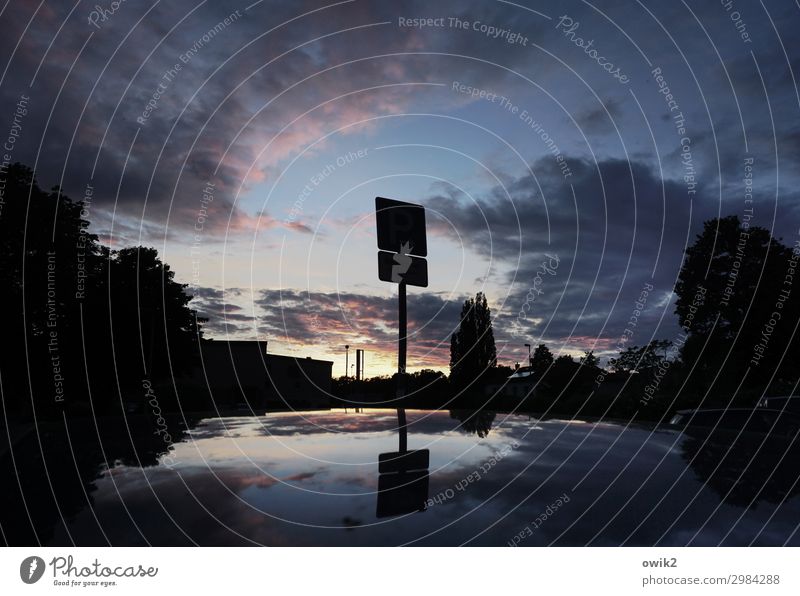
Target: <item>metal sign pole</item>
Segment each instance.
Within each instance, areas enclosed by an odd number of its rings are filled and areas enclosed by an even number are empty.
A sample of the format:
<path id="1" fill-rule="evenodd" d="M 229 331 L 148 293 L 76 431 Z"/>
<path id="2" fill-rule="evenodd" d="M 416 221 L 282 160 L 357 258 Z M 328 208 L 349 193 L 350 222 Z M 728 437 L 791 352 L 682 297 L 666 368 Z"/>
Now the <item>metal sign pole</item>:
<path id="1" fill-rule="evenodd" d="M 396 378 L 396 395 L 400 450 L 401 454 L 413 454 L 419 457 L 428 457 L 427 450 L 407 452 L 407 425 L 405 411 L 405 398 L 407 390 L 407 286 L 428 287 L 426 223 L 424 206 L 380 197 L 375 198 L 378 253 L 378 276 L 380 280 L 398 284 L 398 366 Z M 405 469 L 409 466 L 405 463 L 398 469 Z M 427 469 L 427 458 L 425 465 L 422 469 Z"/>
<path id="2" fill-rule="evenodd" d="M 402 454 L 407 451 L 407 431 L 404 404 L 406 389 L 406 367 L 407 345 L 407 305 L 406 282 L 401 282 L 398 286 L 398 315 L 399 326 L 398 347 L 398 368 L 397 387 L 398 411 L 397 409 L 399 432 L 399 450 Z"/>
<path id="3" fill-rule="evenodd" d="M 399 285 L 398 301 L 399 311 L 399 331 L 398 354 L 398 374 L 405 375 L 406 371 L 407 337 L 407 302 L 406 283 L 402 281 Z"/>

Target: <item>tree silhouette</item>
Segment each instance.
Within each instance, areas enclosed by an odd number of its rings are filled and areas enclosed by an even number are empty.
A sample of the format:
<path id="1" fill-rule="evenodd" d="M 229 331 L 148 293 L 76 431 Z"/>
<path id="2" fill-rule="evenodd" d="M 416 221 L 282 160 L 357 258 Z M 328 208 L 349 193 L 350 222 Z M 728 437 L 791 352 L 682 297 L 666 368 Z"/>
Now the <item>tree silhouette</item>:
<path id="1" fill-rule="evenodd" d="M 0 223 L 0 279 L 4 288 L 4 308 L 8 315 L 5 344 L 12 347 L 0 362 L 4 404 L 10 413 L 31 414 L 33 403 L 39 416 L 54 415 L 63 408 L 89 408 L 89 396 L 95 413 L 119 404 L 119 392 L 136 386 L 139 394 L 141 380 L 146 376 L 153 380 L 191 368 L 194 348 L 202 333 L 183 286 L 175 282 L 168 266 L 160 262 L 154 249 L 134 248 L 112 251 L 98 242 L 97 236 L 89 232 L 86 204 L 73 201 L 56 187 L 49 192 L 42 190 L 28 167 L 13 163 L 5 173 L 4 203 Z"/>
<path id="2" fill-rule="evenodd" d="M 538 375 L 542 376 L 554 362 L 554 357 L 552 353 L 545 344 L 541 343 L 536 348 L 533 353 L 531 360 L 531 365 L 534 372 Z"/>
<path id="3" fill-rule="evenodd" d="M 489 433 L 496 415 L 494 412 L 488 412 L 484 410 L 450 410 L 450 417 L 460 421 L 459 430 L 468 435 L 474 434 L 481 438 L 485 438 Z"/>
<path id="4" fill-rule="evenodd" d="M 465 301 L 461 311 L 459 329 L 451 335 L 450 376 L 450 383 L 458 390 L 462 390 L 479 378 L 486 370 L 496 366 L 497 361 L 495 344 L 490 310 L 485 295 L 479 291 L 474 299 L 471 298 Z"/>
<path id="5" fill-rule="evenodd" d="M 553 391 L 559 392 L 566 388 L 573 381 L 579 366 L 572 356 L 564 354 L 555 359 L 552 367 L 547 375 L 547 380 Z"/>
<path id="6" fill-rule="evenodd" d="M 161 261 L 155 248 L 133 247 L 113 252 L 110 261 L 109 279 L 111 314 L 109 322 L 113 329 L 115 338 L 120 338 L 120 342 L 115 341 L 114 348 L 120 358 L 136 362 L 141 362 L 142 366 L 126 366 L 124 380 L 128 383 L 135 383 L 145 377 L 159 379 L 188 370 L 195 361 L 197 341 L 202 335 L 200 325 L 205 319 L 199 319 L 188 304 L 192 297 L 184 292 L 187 286 L 174 281 L 174 273 L 169 266 Z"/>
<path id="7" fill-rule="evenodd" d="M 787 277 L 797 266 L 797 254 L 773 238 L 768 230 L 740 222 L 736 215 L 704 222 L 703 231 L 689 248 L 675 288 L 677 297 L 676 310 L 680 322 L 688 336 L 681 350 L 681 359 L 694 370 L 694 381 L 702 390 L 716 377 L 716 389 L 729 389 L 737 386 L 747 375 L 744 390 L 754 394 L 767 389 L 767 384 L 773 376 L 772 388 L 791 387 L 800 372 L 795 365 L 798 357 L 798 342 L 791 337 L 800 312 L 800 291 L 791 287 L 794 277 Z M 755 399 L 745 395 L 745 401 Z"/>
<path id="8" fill-rule="evenodd" d="M 619 356 L 609 360 L 609 365 L 615 372 L 630 372 L 638 370 L 645 370 L 650 369 L 659 365 L 667 359 L 667 350 L 672 346 L 672 342 L 668 340 L 653 340 L 646 345 L 641 347 L 637 346 L 632 346 L 620 351 Z"/>
<path id="9" fill-rule="evenodd" d="M 598 357 L 594 355 L 593 350 L 584 351 L 584 355 L 580 361 L 583 366 L 590 369 L 594 368 L 598 368 L 600 362 Z"/>
<path id="10" fill-rule="evenodd" d="M 4 204 L 0 221 L 0 277 L 4 291 L 4 309 L 7 316 L 5 344 L 14 348 L 7 349 L 0 363 L 5 406 L 13 411 L 34 401 L 45 409 L 56 408 L 65 391 L 82 391 L 80 314 L 81 302 L 75 295 L 80 291 L 79 282 L 96 273 L 102 251 L 95 236 L 86 232 L 89 222 L 81 215 L 83 204 L 72 202 L 56 188 L 49 192 L 41 190 L 29 167 L 15 163 L 5 172 Z M 92 304 L 83 304 L 91 310 Z"/>

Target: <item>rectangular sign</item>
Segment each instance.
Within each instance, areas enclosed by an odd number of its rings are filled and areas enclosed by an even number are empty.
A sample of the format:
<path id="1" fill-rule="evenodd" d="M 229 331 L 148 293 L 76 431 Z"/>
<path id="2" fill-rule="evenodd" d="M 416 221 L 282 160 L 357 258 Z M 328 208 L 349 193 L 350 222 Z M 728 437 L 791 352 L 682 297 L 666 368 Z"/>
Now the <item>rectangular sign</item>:
<path id="1" fill-rule="evenodd" d="M 423 206 L 380 197 L 376 197 L 376 220 L 378 249 L 386 251 L 425 257 L 427 252 L 425 210 Z"/>
<path id="2" fill-rule="evenodd" d="M 382 281 L 398 283 L 404 282 L 408 286 L 428 287 L 428 282 L 427 261 L 422 258 L 405 255 L 390 252 L 378 251 L 378 261 L 379 279 Z"/>

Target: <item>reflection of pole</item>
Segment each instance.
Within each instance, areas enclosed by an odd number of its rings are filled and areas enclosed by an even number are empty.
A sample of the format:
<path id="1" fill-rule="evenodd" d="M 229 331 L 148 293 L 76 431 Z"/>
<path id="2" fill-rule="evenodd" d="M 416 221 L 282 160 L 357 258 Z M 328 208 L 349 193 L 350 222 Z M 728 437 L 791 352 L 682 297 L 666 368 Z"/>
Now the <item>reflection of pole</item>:
<path id="1" fill-rule="evenodd" d="M 404 454 L 407 450 L 407 425 L 405 413 L 405 408 L 398 408 L 397 412 L 398 418 L 399 442 L 399 451 Z"/>

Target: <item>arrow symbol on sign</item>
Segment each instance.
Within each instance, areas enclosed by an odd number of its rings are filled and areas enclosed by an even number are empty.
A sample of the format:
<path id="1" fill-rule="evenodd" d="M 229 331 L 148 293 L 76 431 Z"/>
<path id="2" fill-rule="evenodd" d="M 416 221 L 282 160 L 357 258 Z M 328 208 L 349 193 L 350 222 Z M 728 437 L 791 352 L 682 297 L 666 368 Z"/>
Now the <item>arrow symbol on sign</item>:
<path id="1" fill-rule="evenodd" d="M 400 252 L 393 256 L 393 260 L 396 264 L 392 268 L 391 280 L 396 283 L 400 283 L 403 281 L 403 277 L 410 267 L 412 263 L 412 258 L 408 255 L 413 249 L 413 244 L 406 242 L 401 245 Z"/>

